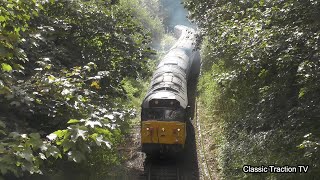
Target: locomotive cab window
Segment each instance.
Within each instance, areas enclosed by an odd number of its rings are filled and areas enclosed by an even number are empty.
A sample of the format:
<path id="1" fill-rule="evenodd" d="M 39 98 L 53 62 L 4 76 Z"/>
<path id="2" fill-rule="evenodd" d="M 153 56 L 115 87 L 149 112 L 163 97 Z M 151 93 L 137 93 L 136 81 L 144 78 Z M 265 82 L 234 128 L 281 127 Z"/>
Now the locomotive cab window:
<path id="1" fill-rule="evenodd" d="M 163 112 L 162 112 L 163 110 L 161 109 L 150 108 L 146 109 L 143 109 L 142 114 L 142 120 L 159 120 L 163 119 Z"/>
<path id="2" fill-rule="evenodd" d="M 185 110 L 181 108 L 175 109 L 154 108 L 146 108 L 148 109 L 143 109 L 142 114 L 142 119 L 143 121 L 150 120 L 169 121 L 184 121 L 185 117 Z"/>
<path id="3" fill-rule="evenodd" d="M 182 109 L 178 109 L 174 110 L 173 110 L 168 109 L 164 110 L 164 120 L 171 120 L 169 121 L 176 120 L 183 120 L 184 118 L 184 111 Z"/>

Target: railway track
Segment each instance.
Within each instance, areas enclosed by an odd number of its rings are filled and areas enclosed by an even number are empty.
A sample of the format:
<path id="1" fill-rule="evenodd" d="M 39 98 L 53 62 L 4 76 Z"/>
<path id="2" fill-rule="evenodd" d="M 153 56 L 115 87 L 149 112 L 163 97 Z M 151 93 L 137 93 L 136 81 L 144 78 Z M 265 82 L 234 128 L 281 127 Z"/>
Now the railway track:
<path id="1" fill-rule="evenodd" d="M 150 159 L 146 160 L 144 168 L 145 168 L 145 171 L 143 177 L 140 179 L 149 180 L 182 180 L 181 172 L 181 168 L 178 163 L 178 160 L 170 159 L 161 159 L 155 158 L 157 159 Z"/>
<path id="2" fill-rule="evenodd" d="M 152 165 L 149 166 L 147 171 L 147 175 L 146 179 L 149 180 L 181 180 L 179 170 L 179 168 L 174 166 L 164 166 L 152 164 Z"/>

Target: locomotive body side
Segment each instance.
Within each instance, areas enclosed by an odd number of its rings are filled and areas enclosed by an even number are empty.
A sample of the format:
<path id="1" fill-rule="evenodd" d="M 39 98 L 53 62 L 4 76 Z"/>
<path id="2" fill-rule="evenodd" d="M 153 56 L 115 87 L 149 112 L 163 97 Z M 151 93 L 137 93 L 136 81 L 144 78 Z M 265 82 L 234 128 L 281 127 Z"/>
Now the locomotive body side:
<path id="1" fill-rule="evenodd" d="M 194 58 L 198 52 L 194 50 L 195 48 L 195 31 L 191 28 L 179 25 L 175 27 L 175 33 L 179 35 L 179 39 L 160 62 L 153 76 L 149 90 L 142 103 L 141 120 L 141 135 L 142 151 L 148 154 L 155 152 L 180 152 L 184 147 L 187 135 L 186 128 L 186 113 L 188 105 L 187 87 L 187 83 L 192 63 Z"/>

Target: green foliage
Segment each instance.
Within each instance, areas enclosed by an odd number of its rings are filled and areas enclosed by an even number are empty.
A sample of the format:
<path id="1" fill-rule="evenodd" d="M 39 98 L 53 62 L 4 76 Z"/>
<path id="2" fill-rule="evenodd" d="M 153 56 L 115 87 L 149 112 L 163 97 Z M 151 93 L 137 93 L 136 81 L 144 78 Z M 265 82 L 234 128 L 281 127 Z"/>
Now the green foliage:
<path id="1" fill-rule="evenodd" d="M 120 0 L 120 4 L 124 7 L 126 11 L 132 12 L 132 15 L 136 18 L 138 22 L 140 22 L 146 31 L 151 34 L 153 43 L 153 46 L 157 45 L 162 38 L 162 37 L 164 33 L 164 27 L 162 23 L 160 4 L 159 0 Z"/>
<path id="2" fill-rule="evenodd" d="M 148 20 L 145 14 L 145 20 L 156 24 L 143 26 L 142 19 L 135 19 L 136 9 L 130 10 L 122 2 L 96 1 L 36 1 L 1 1 L 0 21 L 1 25 L 0 44 L 0 62 L 1 66 L 0 81 L 0 170 L 2 175 L 11 175 L 22 176 L 26 172 L 47 174 L 52 172 L 51 165 L 60 161 L 64 162 L 68 161 L 80 163 L 88 174 L 98 173 L 101 177 L 109 173 L 108 169 L 122 160 L 117 150 L 118 145 L 122 142 L 122 136 L 127 131 L 129 122 L 135 115 L 135 111 L 130 104 L 125 103 L 128 99 L 139 96 L 139 83 L 134 79 L 141 79 L 150 75 L 148 60 L 154 53 L 150 48 L 151 37 L 146 29 L 158 28 L 157 32 L 162 33 L 162 29 L 158 25 L 159 21 L 155 19 Z M 97 168 L 103 172 L 96 172 Z"/>
<path id="3" fill-rule="evenodd" d="M 7 94 L 11 91 L 10 84 L 16 80 L 9 74 L 14 68 L 14 71 L 21 72 L 22 68 L 21 63 L 23 63 L 27 60 L 23 49 L 19 48 L 19 43 L 24 39 L 21 39 L 21 34 L 26 31 L 29 27 L 28 23 L 32 17 L 36 16 L 42 8 L 41 1 L 29 1 L 25 2 L 17 1 L 1 1 L 0 4 L 0 63 L 1 67 L 0 80 L 0 94 Z"/>
<path id="4" fill-rule="evenodd" d="M 227 1 L 214 1 L 199 0 L 195 1 L 187 1 L 186 5 L 202 30 L 201 36 L 204 40 L 203 49 L 203 74 L 200 87 L 204 103 L 210 107 L 209 111 L 212 116 L 218 119 L 224 128 L 220 135 L 224 137 L 225 141 L 220 148 L 220 164 L 222 168 L 222 174 L 226 179 L 243 177 L 255 179 L 259 176 L 246 175 L 241 172 L 243 164 L 258 165 L 267 164 L 288 165 L 308 164 L 312 167 L 308 174 L 299 175 L 310 178 L 320 175 L 317 161 L 319 157 L 319 141 L 320 123 L 316 120 L 320 113 L 319 109 L 320 99 L 318 93 L 320 89 L 319 72 L 320 68 L 318 39 L 320 34 L 319 7 L 320 1 L 242 1 L 231 3 Z M 258 177 L 279 178 L 287 178 L 291 175 L 277 174 L 263 174 Z"/>
<path id="5" fill-rule="evenodd" d="M 16 46 L 19 43 L 21 32 L 25 31 L 28 26 L 28 22 L 33 16 L 37 15 L 39 10 L 42 8 L 41 1 L 36 2 L 36 1 L 21 2 L 19 1 L 0 1 L 0 28 L 1 32 L 0 37 L 1 37 L 0 42 L 0 63 L 2 63 L 11 60 L 14 56 L 19 54 L 20 49 Z"/>
<path id="6" fill-rule="evenodd" d="M 175 44 L 176 40 L 172 34 L 165 34 L 161 41 L 160 46 L 162 51 L 165 53 L 170 50 L 171 47 Z"/>

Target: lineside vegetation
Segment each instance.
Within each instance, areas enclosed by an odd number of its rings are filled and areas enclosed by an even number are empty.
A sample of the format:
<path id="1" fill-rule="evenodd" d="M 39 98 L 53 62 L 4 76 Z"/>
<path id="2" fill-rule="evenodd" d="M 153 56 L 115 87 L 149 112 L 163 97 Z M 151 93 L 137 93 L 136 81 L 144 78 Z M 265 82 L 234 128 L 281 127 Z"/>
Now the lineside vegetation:
<path id="1" fill-rule="evenodd" d="M 193 19 L 197 22 L 202 31 L 202 73 L 199 85 L 200 98 L 204 112 L 207 116 L 207 122 L 214 130 L 212 136 L 217 155 L 217 160 L 221 177 L 225 179 L 242 178 L 256 179 L 261 178 L 295 178 L 299 177 L 312 179 L 320 175 L 319 161 L 320 157 L 320 95 L 320 63 L 319 59 L 320 15 L 320 1 L 289 0 L 283 1 L 269 0 L 232 2 L 225 0 L 214 1 L 202 0 L 186 1 L 186 6 L 189 10 Z M 310 170 L 305 174 L 246 174 L 242 172 L 243 165 L 259 166 L 264 165 L 290 166 L 303 165 L 310 165 Z"/>
<path id="2" fill-rule="evenodd" d="M 129 129 L 129 120 L 136 116 L 135 108 L 137 103 L 131 100 L 140 96 L 144 80 L 151 75 L 152 61 L 155 51 L 150 48 L 153 42 L 160 41 L 163 35 L 164 30 L 160 16 L 152 14 L 160 8 L 159 1 L 134 0 L 127 4 L 126 0 L 101 0 L 90 1 L 82 0 L 66 1 L 58 0 L 8 1 L 0 1 L 0 175 L 0 179 L 13 177 L 34 178 L 28 174 L 43 174 L 58 179 L 69 175 L 74 178 L 100 179 L 112 174 L 111 170 L 122 162 L 123 158 L 116 149 L 123 141 L 123 137 Z"/>

